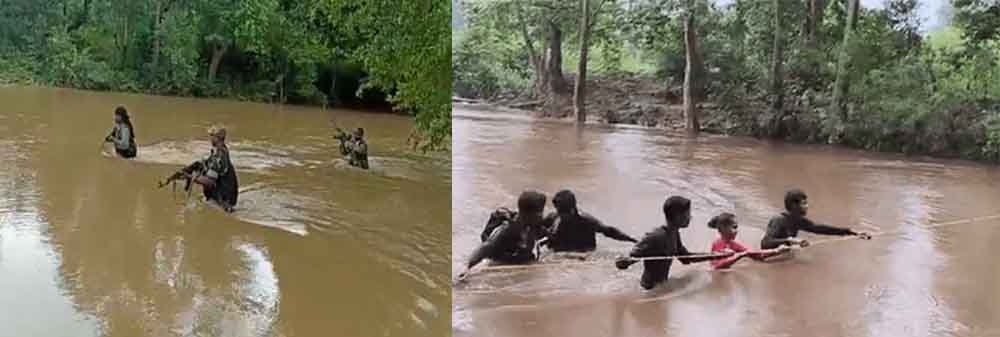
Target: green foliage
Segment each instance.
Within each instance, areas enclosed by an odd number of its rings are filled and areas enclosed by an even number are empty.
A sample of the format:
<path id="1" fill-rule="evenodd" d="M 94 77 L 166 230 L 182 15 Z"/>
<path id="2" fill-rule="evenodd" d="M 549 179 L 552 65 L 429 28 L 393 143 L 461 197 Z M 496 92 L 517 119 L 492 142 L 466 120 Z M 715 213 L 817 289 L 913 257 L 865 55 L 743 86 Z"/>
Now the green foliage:
<path id="1" fill-rule="evenodd" d="M 993 0 L 952 0 L 955 11 L 954 18 L 955 24 L 963 29 L 964 36 L 970 44 L 977 44 L 994 40 L 1000 37 L 1000 2 Z"/>
<path id="2" fill-rule="evenodd" d="M 330 96 L 342 101 L 368 102 L 371 97 L 348 97 L 329 91 L 335 79 L 339 87 L 357 87 L 367 74 L 374 89 L 392 93 L 391 99 L 399 109 L 416 114 L 418 128 L 430 135 L 431 147 L 442 145 L 450 130 L 450 45 L 446 45 L 450 31 L 446 21 L 450 10 L 438 1 L 426 0 L 401 2 L 369 0 L 362 1 L 320 0 L 293 1 L 281 0 L 68 0 L 41 1 L 27 0 L 3 0 L 0 12 L 0 82 L 40 82 L 46 84 L 89 89 L 204 96 L 219 96 L 266 101 L 282 93 L 292 102 L 325 104 Z M 220 60 L 212 81 L 208 80 L 213 59 Z"/>
<path id="3" fill-rule="evenodd" d="M 857 86 L 858 95 L 855 99 L 862 114 L 855 115 L 854 132 L 849 138 L 853 141 L 862 143 L 864 147 L 879 150 L 897 150 L 912 151 L 909 147 L 922 145 L 912 140 L 930 140 L 930 138 L 914 138 L 929 135 L 920 134 L 927 130 L 927 121 L 939 110 L 934 96 L 933 79 L 925 61 L 914 58 L 899 60 L 895 66 L 872 70 Z"/>
<path id="4" fill-rule="evenodd" d="M 365 86 L 380 88 L 391 93 L 389 99 L 401 109 L 415 113 L 417 126 L 427 134 L 429 142 L 425 144 L 425 149 L 443 146 L 450 135 L 451 127 L 451 49 L 450 39 L 451 31 L 449 24 L 450 7 L 448 3 L 435 0 L 405 1 L 381 0 L 369 0 L 360 4 L 355 1 L 342 0 L 344 2 L 332 1 L 333 12 L 350 11 L 347 24 L 355 27 L 366 42 L 354 51 L 351 56 L 363 63 L 371 76 Z"/>
<path id="5" fill-rule="evenodd" d="M 35 80 L 35 74 L 38 66 L 32 55 L 13 55 L 9 57 L 0 58 L 0 74 L 4 74 L 0 78 L 0 84 L 32 84 Z"/>
<path id="6" fill-rule="evenodd" d="M 995 161 L 1000 161 L 1000 106 L 995 106 L 993 110 L 989 112 L 983 123 L 985 128 L 986 142 L 982 148 L 982 158 Z"/>
<path id="7" fill-rule="evenodd" d="M 845 77 L 849 82 L 845 97 L 849 113 L 843 124 L 825 123 L 833 110 L 829 104 L 837 74 L 837 58 L 843 46 L 848 6 L 847 0 L 828 0 L 812 36 L 804 28 L 811 17 L 805 0 L 782 0 L 781 22 L 783 30 L 785 110 L 792 121 L 787 137 L 803 141 L 827 140 L 830 132 L 844 128 L 840 143 L 873 150 L 950 155 L 1000 160 L 1000 28 L 1000 2 L 989 0 L 954 0 L 955 25 L 924 36 L 918 34 L 921 24 L 915 0 L 887 0 L 882 8 L 860 8 L 854 35 L 846 49 L 850 56 Z M 595 38 L 590 51 L 591 72 L 601 75 L 643 72 L 637 70 L 653 68 L 664 85 L 676 85 L 684 78 L 685 50 L 682 17 L 694 12 L 707 75 L 708 100 L 720 103 L 728 109 L 759 109 L 769 103 L 775 16 L 773 1 L 735 0 L 722 7 L 706 0 L 636 0 L 624 2 L 608 1 L 594 25 Z M 573 72 L 578 61 L 575 24 L 579 19 L 578 1 L 538 1 L 526 2 L 476 0 L 461 3 L 466 13 L 461 36 L 456 37 L 453 56 L 456 91 L 463 95 L 485 97 L 511 91 L 527 91 L 527 81 L 534 76 L 521 28 L 525 28 L 537 51 L 542 49 L 544 21 L 551 20 L 564 30 L 564 71 Z M 744 134 L 769 135 L 776 124 L 757 122 L 771 119 L 761 110 L 724 112 L 725 123 L 742 124 L 731 128 Z"/>
<path id="8" fill-rule="evenodd" d="M 933 50 L 957 50 L 963 47 L 965 43 L 961 29 L 951 26 L 942 28 L 930 33 L 927 37 L 926 41 L 929 48 Z"/>
<path id="9" fill-rule="evenodd" d="M 87 47 L 78 47 L 71 36 L 59 27 L 55 27 L 51 32 L 47 40 L 47 45 L 44 78 L 57 85 L 82 88 L 104 90 L 109 89 L 113 76 L 113 70 L 105 63 L 96 59 Z"/>
<path id="10" fill-rule="evenodd" d="M 456 40 L 456 45 L 452 54 L 453 88 L 456 94 L 461 96 L 484 97 L 490 97 L 498 94 L 505 90 L 521 90 L 526 89 L 531 70 L 528 62 L 524 44 L 519 40 L 507 39 L 496 30 L 488 29 L 481 26 L 476 26 L 463 32 Z"/>
<path id="11" fill-rule="evenodd" d="M 997 122 L 996 113 L 985 113 L 990 109 L 996 110 L 1000 97 L 1000 56 L 995 48 L 956 58 L 956 51 L 941 50 L 905 57 L 867 73 L 857 89 L 854 99 L 860 112 L 853 124 L 855 133 L 848 137 L 862 147 L 888 151 L 957 154 L 972 158 L 1000 159 L 997 155 L 1000 126 Z"/>

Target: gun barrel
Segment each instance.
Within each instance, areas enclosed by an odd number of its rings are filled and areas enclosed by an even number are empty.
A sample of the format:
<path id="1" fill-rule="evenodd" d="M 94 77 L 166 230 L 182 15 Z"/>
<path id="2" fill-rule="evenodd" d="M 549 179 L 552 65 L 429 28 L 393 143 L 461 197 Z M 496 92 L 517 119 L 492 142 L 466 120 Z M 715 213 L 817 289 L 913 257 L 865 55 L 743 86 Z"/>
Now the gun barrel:
<path id="1" fill-rule="evenodd" d="M 178 171 L 167 177 L 164 181 L 159 182 L 159 188 L 161 188 L 171 183 L 176 180 L 186 177 L 186 174 L 182 171 Z"/>

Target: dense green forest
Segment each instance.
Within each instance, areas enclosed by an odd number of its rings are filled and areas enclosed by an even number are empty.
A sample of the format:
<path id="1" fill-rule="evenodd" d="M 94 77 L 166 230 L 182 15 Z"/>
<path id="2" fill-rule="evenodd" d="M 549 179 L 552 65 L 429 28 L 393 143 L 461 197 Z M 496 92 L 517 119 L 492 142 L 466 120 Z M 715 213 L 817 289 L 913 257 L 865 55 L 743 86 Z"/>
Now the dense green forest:
<path id="1" fill-rule="evenodd" d="M 605 122 L 676 126 L 695 133 L 700 131 L 781 139 L 790 141 L 838 144 L 873 150 L 1000 161 L 1000 0 L 949 0 L 945 8 L 946 24 L 927 32 L 918 13 L 920 0 L 887 0 L 878 8 L 863 7 L 858 0 L 586 0 L 464 0 L 460 2 L 462 27 L 453 38 L 453 86 L 457 95 L 535 111 L 557 117 L 576 115 L 578 120 L 595 119 Z"/>
<path id="2" fill-rule="evenodd" d="M 393 1 L 383 0 L 0 0 L 0 83 L 36 84 L 87 89 L 189 96 L 225 97 L 282 103 L 369 106 L 389 102 L 396 110 L 415 115 L 425 149 L 443 147 L 450 134 L 450 35 L 448 3 L 440 0 Z"/>

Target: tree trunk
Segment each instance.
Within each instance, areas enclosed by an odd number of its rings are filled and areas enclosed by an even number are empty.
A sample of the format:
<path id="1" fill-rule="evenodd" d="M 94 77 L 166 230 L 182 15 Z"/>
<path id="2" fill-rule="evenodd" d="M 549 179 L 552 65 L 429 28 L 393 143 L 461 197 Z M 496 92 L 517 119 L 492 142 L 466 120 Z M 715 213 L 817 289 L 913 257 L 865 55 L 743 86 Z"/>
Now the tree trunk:
<path id="1" fill-rule="evenodd" d="M 689 7 L 689 12 L 686 17 L 684 24 L 685 38 L 686 59 L 685 76 L 683 88 L 683 105 L 686 123 L 686 128 L 690 134 L 697 134 L 700 130 L 699 116 L 698 115 L 696 97 L 700 96 L 700 85 L 702 81 L 698 78 L 701 74 L 700 55 L 698 49 L 696 28 L 694 15 Z"/>
<path id="2" fill-rule="evenodd" d="M 528 24 L 523 16 L 523 10 L 521 6 L 515 3 L 516 9 L 515 9 L 518 16 L 520 31 L 524 40 L 525 44 L 525 48 L 528 54 L 531 65 L 536 71 L 540 68 L 540 63 L 536 52 L 534 46 L 533 41 L 530 36 L 527 29 Z"/>
<path id="3" fill-rule="evenodd" d="M 774 24 L 773 28 L 774 34 L 771 76 L 771 86 L 773 99 L 771 108 L 773 114 L 777 117 L 781 115 L 783 104 L 783 77 L 782 66 L 784 61 L 783 52 L 783 41 L 782 24 L 781 20 L 782 12 L 781 0 L 773 0 L 774 12 Z"/>
<path id="4" fill-rule="evenodd" d="M 590 20 L 589 0 L 581 0 L 582 9 L 582 13 L 580 29 L 582 33 L 581 36 L 581 43 L 580 58 L 578 66 L 578 71 L 574 93 L 575 112 L 578 124 L 582 124 L 586 122 L 585 101 L 585 97 L 588 49 L 589 49 Z"/>
<path id="5" fill-rule="evenodd" d="M 521 36 L 524 40 L 524 48 L 528 53 L 528 62 L 531 63 L 531 68 L 534 72 L 535 79 L 533 87 L 531 91 L 533 96 L 538 97 L 544 91 L 542 90 L 543 79 L 544 68 L 542 65 L 542 60 L 538 57 L 538 53 L 535 52 L 535 46 L 531 39 L 531 35 L 528 32 L 528 22 L 524 18 L 524 10 L 518 2 L 514 2 L 514 11 L 517 13 L 518 25 L 521 29 Z M 543 46 L 542 48 L 544 53 L 545 46 Z"/>
<path id="6" fill-rule="evenodd" d="M 807 42 L 814 41 L 818 33 L 818 27 L 822 22 L 826 4 L 827 4 L 827 0 L 806 0 L 807 11 L 803 28 L 803 37 Z"/>
<path id="7" fill-rule="evenodd" d="M 562 31 L 554 21 L 550 20 L 547 22 L 548 36 L 545 51 L 544 59 L 540 68 L 541 75 L 535 78 L 541 82 L 535 84 L 540 98 L 562 95 L 568 93 L 568 85 L 563 75 L 562 68 Z"/>
<path id="8" fill-rule="evenodd" d="M 224 55 L 228 48 L 228 45 L 224 43 L 219 43 L 213 48 L 213 52 L 209 69 L 208 78 L 208 82 L 213 82 L 215 77 L 217 73 L 218 67 Z"/>
<path id="9" fill-rule="evenodd" d="M 67 28 L 67 32 L 73 31 L 79 28 L 87 22 L 89 17 L 89 11 L 91 3 L 91 0 L 84 0 L 83 4 L 83 8 L 81 12 L 77 17 L 73 24 Z M 64 17 L 65 15 L 65 2 L 64 5 Z"/>
<path id="10" fill-rule="evenodd" d="M 328 93 L 327 100 L 328 104 L 333 105 L 338 104 L 338 99 L 336 91 L 336 86 L 337 74 L 336 70 L 331 72 L 331 83 L 327 92 Z"/>
<path id="11" fill-rule="evenodd" d="M 803 35 L 806 49 L 813 52 L 817 51 L 817 38 L 819 26 L 822 24 L 823 17 L 828 0 L 806 0 L 808 9 Z M 816 54 L 809 57 L 808 64 L 809 77 L 806 84 L 811 87 L 816 86 L 820 76 L 821 58 Z"/>
<path id="12" fill-rule="evenodd" d="M 548 70 L 547 64 L 548 66 L 547 58 L 549 45 L 551 42 L 547 37 L 542 46 L 542 53 L 535 67 L 535 72 L 534 95 L 536 98 L 543 99 L 550 95 L 551 81 L 551 74 Z"/>
<path id="13" fill-rule="evenodd" d="M 158 76 L 158 67 L 161 44 L 161 35 L 160 30 L 163 12 L 162 9 L 162 1 L 156 0 L 155 3 L 155 14 L 152 31 L 153 35 L 153 45 L 151 69 L 153 77 Z"/>
<path id="14" fill-rule="evenodd" d="M 847 111 L 845 108 L 845 101 L 849 88 L 849 72 L 851 67 L 850 52 L 849 47 L 852 40 L 852 36 L 856 25 L 859 8 L 859 0 L 849 0 L 848 19 L 845 27 L 844 36 L 839 57 L 833 97 L 833 106 L 835 114 L 843 122 L 847 120 Z"/>
<path id="15" fill-rule="evenodd" d="M 284 82 L 285 74 L 278 74 L 273 82 L 274 83 L 277 96 L 277 104 L 281 105 L 285 103 L 286 99 L 285 94 L 285 89 Z"/>
<path id="16" fill-rule="evenodd" d="M 130 27 L 130 19 L 127 15 L 122 17 L 123 25 L 123 29 L 121 49 L 121 66 L 126 67 L 128 60 L 128 56 L 130 41 L 130 34 L 131 36 Z"/>

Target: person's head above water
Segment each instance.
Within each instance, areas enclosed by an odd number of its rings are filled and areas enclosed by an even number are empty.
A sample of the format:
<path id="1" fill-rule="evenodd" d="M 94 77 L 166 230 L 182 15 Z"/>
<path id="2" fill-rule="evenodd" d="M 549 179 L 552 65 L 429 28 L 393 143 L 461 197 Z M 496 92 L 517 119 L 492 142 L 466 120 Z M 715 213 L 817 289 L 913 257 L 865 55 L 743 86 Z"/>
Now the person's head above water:
<path id="1" fill-rule="evenodd" d="M 218 125 L 209 128 L 208 133 L 214 146 L 217 146 L 225 143 L 227 132 L 226 128 Z"/>
<path id="2" fill-rule="evenodd" d="M 117 106 L 114 111 L 114 116 L 116 124 L 117 123 L 129 123 L 130 125 L 130 119 L 127 110 L 124 106 Z"/>
<path id="3" fill-rule="evenodd" d="M 576 202 L 575 195 L 571 191 L 567 190 L 561 190 L 554 195 L 552 201 L 553 206 L 554 206 L 559 214 L 567 214 L 575 212 L 577 210 L 576 206 Z"/>
<path id="4" fill-rule="evenodd" d="M 363 138 L 364 136 L 364 129 L 359 127 L 355 130 L 354 135 L 356 137 L 359 139 Z"/>
<path id="5" fill-rule="evenodd" d="M 784 201 L 785 207 L 790 214 L 804 216 L 808 213 L 808 205 L 807 196 L 804 191 L 796 188 L 787 191 Z"/>
<path id="6" fill-rule="evenodd" d="M 522 192 L 518 199 L 518 212 L 520 217 L 525 220 L 534 222 L 541 218 L 544 210 L 546 200 L 546 196 L 539 192 L 530 190 Z"/>
<path id="7" fill-rule="evenodd" d="M 735 215 L 730 213 L 724 212 L 712 218 L 708 223 L 709 228 L 717 229 L 719 232 L 721 237 L 727 240 L 733 240 L 736 238 L 738 231 L 738 226 Z"/>
<path id="8" fill-rule="evenodd" d="M 691 204 L 689 199 L 679 196 L 672 196 L 667 198 L 663 205 L 663 212 L 668 226 L 683 228 L 688 226 L 691 218 L 690 212 Z"/>

